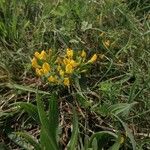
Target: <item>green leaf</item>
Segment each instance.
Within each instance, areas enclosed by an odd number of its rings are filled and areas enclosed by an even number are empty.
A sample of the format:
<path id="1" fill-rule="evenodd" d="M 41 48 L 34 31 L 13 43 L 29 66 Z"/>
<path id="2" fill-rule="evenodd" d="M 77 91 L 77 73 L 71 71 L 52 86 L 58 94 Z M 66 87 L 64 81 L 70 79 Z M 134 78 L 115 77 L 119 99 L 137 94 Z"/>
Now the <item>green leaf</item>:
<path id="1" fill-rule="evenodd" d="M 43 103 L 40 98 L 38 94 L 37 93 L 36 101 L 37 99 L 37 104 L 39 116 L 41 123 L 43 133 L 40 134 L 46 134 L 47 139 L 45 140 L 48 140 L 50 144 L 50 147 L 46 147 L 46 149 L 59 150 L 56 139 L 54 138 L 56 137 L 53 137 L 52 131 L 50 127 L 48 118 L 47 118 L 45 110 L 44 112 L 44 107 Z"/>
<path id="2" fill-rule="evenodd" d="M 26 140 L 24 141 L 26 141 L 32 145 L 33 146 L 35 150 L 41 150 L 40 146 L 34 138 L 35 137 L 33 137 L 27 133 L 25 132 L 16 132 L 15 131 L 16 135 L 20 136 Z"/>
<path id="3" fill-rule="evenodd" d="M 18 136 L 19 135 L 15 135 L 17 134 L 13 132 L 14 133 L 8 134 L 9 139 L 10 139 L 16 144 L 23 148 L 25 150 L 33 149 L 31 147 L 31 144 L 27 143 L 23 138 Z"/>
<path id="4" fill-rule="evenodd" d="M 111 136 L 116 139 L 118 137 L 115 133 L 108 131 L 99 131 L 101 132 L 94 133 L 90 138 L 89 144 L 89 148 L 93 147 L 92 146 L 93 141 L 95 138 L 99 139 L 99 141 L 103 140 L 103 137 L 107 135 L 108 136 L 110 137 Z M 104 143 L 104 141 L 101 142 Z"/>
<path id="5" fill-rule="evenodd" d="M 38 123 L 40 124 L 40 119 L 38 114 L 38 110 L 36 106 L 30 103 L 22 102 L 19 102 L 15 103 L 15 105 L 19 105 L 22 109 L 28 113 L 29 115 L 30 116 Z"/>
<path id="6" fill-rule="evenodd" d="M 41 147 L 45 150 L 49 150 L 49 149 L 51 146 L 51 144 L 48 139 L 49 139 L 48 135 L 46 134 L 44 129 L 42 128 L 44 127 L 41 127 L 40 134 L 40 141 Z"/>
<path id="7" fill-rule="evenodd" d="M 112 87 L 113 83 L 109 81 L 104 81 L 106 82 L 102 82 L 99 84 L 100 88 L 99 89 L 104 92 L 110 92 Z"/>
<path id="8" fill-rule="evenodd" d="M 58 121 L 59 117 L 58 110 L 58 103 L 56 94 L 54 94 L 50 97 L 49 102 L 49 115 L 48 113 L 49 120 L 49 124 L 52 136 L 56 139 L 58 126 L 59 122 L 58 124 L 59 119 Z"/>
<path id="9" fill-rule="evenodd" d="M 8 146 L 3 143 L 0 143 L 0 150 L 9 150 Z"/>
<path id="10" fill-rule="evenodd" d="M 118 135 L 118 139 L 117 137 L 115 144 L 114 142 L 113 146 L 110 147 L 109 150 L 119 150 L 120 147 L 122 143 L 122 138 L 125 138 L 121 135 L 119 137 Z M 123 139 L 123 140 L 124 140 L 125 139 Z"/>
<path id="11" fill-rule="evenodd" d="M 26 91 L 30 92 L 37 93 L 37 89 L 32 88 L 28 86 L 24 86 L 16 84 L 11 84 L 9 83 L 5 85 L 8 87 L 14 89 L 23 90 L 21 91 Z M 50 93 L 44 91 L 38 90 L 38 93 L 41 94 L 50 95 Z"/>
<path id="12" fill-rule="evenodd" d="M 76 98 L 77 100 L 80 104 L 82 106 L 85 108 L 89 108 L 91 106 L 91 102 L 90 102 L 84 97 L 82 93 L 78 94 L 76 94 Z"/>
<path id="13" fill-rule="evenodd" d="M 119 115 L 117 114 L 127 115 L 128 114 L 130 109 L 136 104 L 138 103 L 136 102 L 134 102 L 130 104 L 126 103 L 122 103 L 111 105 L 108 109 L 108 110 L 110 113 L 111 114 Z"/>
<path id="14" fill-rule="evenodd" d="M 69 142 L 67 148 L 68 146 L 68 150 L 76 150 L 76 146 L 78 141 L 78 121 L 77 112 L 76 114 L 75 110 L 73 110 L 73 128 L 71 138 Z"/>
<path id="15" fill-rule="evenodd" d="M 108 149 L 110 150 L 119 150 L 121 144 L 117 141 L 116 141 L 113 146 Z"/>
<path id="16" fill-rule="evenodd" d="M 0 112 L 0 118 L 4 116 L 8 116 L 9 114 L 10 113 Z"/>
<path id="17" fill-rule="evenodd" d="M 135 143 L 134 137 L 131 131 L 127 126 L 126 123 L 121 120 L 118 116 L 114 115 L 121 123 L 124 128 L 126 132 L 126 134 L 129 138 L 131 142 L 133 150 L 136 150 L 136 141 Z"/>

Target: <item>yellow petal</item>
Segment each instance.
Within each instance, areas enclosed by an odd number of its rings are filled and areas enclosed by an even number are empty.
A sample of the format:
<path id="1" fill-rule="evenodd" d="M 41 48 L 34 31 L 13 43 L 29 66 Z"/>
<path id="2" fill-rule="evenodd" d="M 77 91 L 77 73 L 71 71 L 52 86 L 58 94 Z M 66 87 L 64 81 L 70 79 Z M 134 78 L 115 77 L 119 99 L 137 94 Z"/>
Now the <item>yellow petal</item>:
<path id="1" fill-rule="evenodd" d="M 76 63 L 73 59 L 71 60 L 69 61 L 71 62 L 69 62 L 72 67 L 77 67 L 78 65 L 77 61 Z"/>
<path id="2" fill-rule="evenodd" d="M 85 58 L 86 57 L 86 53 L 83 49 L 81 53 L 81 57 Z"/>
<path id="3" fill-rule="evenodd" d="M 64 77 L 64 71 L 62 70 L 59 71 L 60 76 Z"/>
<path id="4" fill-rule="evenodd" d="M 68 48 L 66 52 L 67 57 L 72 58 L 73 56 L 73 50 L 69 48 Z"/>
<path id="5" fill-rule="evenodd" d="M 44 74 L 48 74 L 50 70 L 50 66 L 46 61 L 42 66 L 42 67 Z"/>
<path id="6" fill-rule="evenodd" d="M 51 76 L 48 78 L 49 83 L 50 82 L 55 82 L 56 81 L 55 77 Z"/>
<path id="7" fill-rule="evenodd" d="M 46 60 L 47 56 L 47 53 L 43 50 L 39 56 L 39 59 L 42 60 Z"/>
<path id="8" fill-rule="evenodd" d="M 89 63 L 94 63 L 97 59 L 97 54 L 94 54 L 88 62 Z"/>
<path id="9" fill-rule="evenodd" d="M 70 81 L 69 78 L 64 78 L 64 82 L 63 82 L 65 86 L 69 86 L 70 85 Z"/>
<path id="10" fill-rule="evenodd" d="M 67 65 L 66 65 L 65 69 L 66 73 L 70 74 L 73 73 L 73 67 L 69 64 Z"/>
<path id="11" fill-rule="evenodd" d="M 34 54 L 37 59 L 41 59 L 38 57 L 40 57 L 40 53 L 36 51 Z"/>
<path id="12" fill-rule="evenodd" d="M 40 76 L 44 75 L 43 74 L 43 69 L 36 68 L 36 70 L 35 70 L 37 75 Z"/>
<path id="13" fill-rule="evenodd" d="M 40 68 L 42 66 L 38 65 L 37 59 L 34 57 L 31 61 L 33 69 L 34 68 Z"/>
<path id="14" fill-rule="evenodd" d="M 63 61 L 64 64 L 66 65 L 70 63 L 70 60 L 66 58 L 64 58 Z"/>

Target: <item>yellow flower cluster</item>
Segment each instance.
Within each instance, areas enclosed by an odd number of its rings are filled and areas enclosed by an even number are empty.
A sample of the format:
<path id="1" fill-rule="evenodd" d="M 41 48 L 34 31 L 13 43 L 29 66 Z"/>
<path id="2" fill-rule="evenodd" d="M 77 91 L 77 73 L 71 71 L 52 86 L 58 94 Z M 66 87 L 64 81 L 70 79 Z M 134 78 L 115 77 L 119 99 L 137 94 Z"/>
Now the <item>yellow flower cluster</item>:
<path id="1" fill-rule="evenodd" d="M 34 56 L 31 62 L 32 62 L 32 66 L 35 70 L 36 74 L 40 77 L 44 78 L 45 79 L 51 83 L 56 84 L 67 86 L 71 86 L 70 85 L 73 79 L 73 75 L 78 74 L 79 74 L 83 71 L 82 69 L 83 65 L 85 69 L 85 66 L 91 64 L 89 63 L 94 63 L 97 59 L 97 54 L 95 54 L 86 62 L 87 53 L 83 50 L 78 53 L 78 54 L 74 51 L 72 49 L 68 48 L 65 53 L 64 55 L 60 55 L 54 59 L 56 60 L 54 61 L 49 61 L 51 60 L 55 60 L 48 55 L 44 50 L 40 53 L 39 52 L 35 52 Z"/>

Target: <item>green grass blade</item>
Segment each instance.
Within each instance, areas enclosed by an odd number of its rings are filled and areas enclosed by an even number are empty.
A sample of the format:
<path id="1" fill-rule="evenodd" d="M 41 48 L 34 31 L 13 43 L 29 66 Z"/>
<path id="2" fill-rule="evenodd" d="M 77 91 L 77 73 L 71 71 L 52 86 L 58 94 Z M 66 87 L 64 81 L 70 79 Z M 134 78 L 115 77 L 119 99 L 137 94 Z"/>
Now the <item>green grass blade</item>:
<path id="1" fill-rule="evenodd" d="M 68 150 L 76 150 L 76 146 L 78 141 L 78 119 L 77 114 L 74 109 L 73 114 L 73 129 L 72 133 L 71 138 L 68 144 Z"/>
<path id="2" fill-rule="evenodd" d="M 37 142 L 32 136 L 25 132 L 15 132 L 15 134 L 23 138 L 24 140 L 25 138 L 25 141 L 29 143 L 33 146 L 34 146 L 34 149 L 37 150 L 41 150 L 40 146 Z"/>
<path id="3" fill-rule="evenodd" d="M 117 135 L 115 133 L 108 131 L 102 131 L 100 132 L 95 133 L 90 137 L 89 144 L 89 148 L 93 147 L 92 146 L 92 143 L 95 138 L 97 138 L 102 139 L 104 135 L 108 135 L 113 137 L 116 138 L 117 138 Z"/>
<path id="4" fill-rule="evenodd" d="M 45 135 L 46 133 L 47 139 L 50 143 L 50 147 L 47 148 L 54 150 L 59 150 L 56 139 L 54 138 L 50 127 L 49 125 L 49 121 L 44 110 L 44 106 L 43 103 L 40 98 L 38 94 L 37 93 L 36 101 L 37 99 L 37 104 L 39 116 L 41 122 L 42 128 L 44 132 Z"/>
<path id="5" fill-rule="evenodd" d="M 116 142 L 108 149 L 111 150 L 119 150 L 121 146 L 122 142 L 122 138 L 125 138 L 121 136 L 123 135 L 119 135 L 117 139 L 116 138 Z M 124 142 L 124 141 L 123 140 L 123 142 Z"/>
<path id="6" fill-rule="evenodd" d="M 36 93 L 37 91 L 37 89 L 32 88 L 28 86 L 24 86 L 16 84 L 11 84 L 9 83 L 5 85 L 8 87 L 14 89 L 25 91 Z M 38 90 L 38 93 L 41 94 L 50 95 L 50 93 L 44 91 Z"/>
<path id="7" fill-rule="evenodd" d="M 28 143 L 21 137 L 17 135 L 15 135 L 17 134 L 13 132 L 9 134 L 7 134 L 7 135 L 10 140 L 14 142 L 12 143 L 14 143 L 19 146 L 25 150 L 27 150 L 32 149 L 30 147 L 32 146 Z"/>
<path id="8" fill-rule="evenodd" d="M 108 111 L 112 114 L 113 114 L 117 115 L 122 114 L 123 116 L 128 114 L 131 108 L 136 104 L 138 103 L 136 102 L 134 102 L 130 104 L 126 103 L 122 103 L 111 105 L 108 109 Z"/>
<path id="9" fill-rule="evenodd" d="M 36 106 L 30 103 L 22 102 L 19 102 L 15 103 L 15 105 L 19 105 L 24 111 L 26 111 L 29 115 L 30 116 L 38 123 L 40 124 L 40 118 L 39 120 L 38 110 Z"/>
<path id="10" fill-rule="evenodd" d="M 116 141 L 112 147 L 108 149 L 111 150 L 119 150 L 121 144 L 117 141 Z"/>
<path id="11" fill-rule="evenodd" d="M 49 119 L 49 124 L 52 135 L 56 140 L 57 136 L 58 122 L 59 117 L 58 110 L 58 105 L 57 98 L 56 94 L 53 94 L 49 100 L 49 115 L 48 113 L 49 117 L 48 115 Z"/>
<path id="12" fill-rule="evenodd" d="M 129 138 L 131 142 L 133 150 L 136 150 L 136 143 L 133 135 L 131 131 L 127 126 L 126 123 L 121 120 L 118 116 L 114 115 L 121 123 L 124 128 L 126 132 L 126 134 Z"/>
<path id="13" fill-rule="evenodd" d="M 42 128 L 44 127 L 41 127 L 40 136 L 40 141 L 41 147 L 45 150 L 49 150 L 49 149 L 51 146 L 51 144 L 48 139 L 49 139 L 47 134 L 46 134 L 44 129 Z"/>

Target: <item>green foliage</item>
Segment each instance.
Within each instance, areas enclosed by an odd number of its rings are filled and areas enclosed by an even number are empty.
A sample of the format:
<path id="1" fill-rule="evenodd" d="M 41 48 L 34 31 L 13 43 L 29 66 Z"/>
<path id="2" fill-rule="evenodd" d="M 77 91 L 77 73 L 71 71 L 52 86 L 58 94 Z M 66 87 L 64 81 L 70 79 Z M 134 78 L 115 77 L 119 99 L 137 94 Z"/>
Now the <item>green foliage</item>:
<path id="1" fill-rule="evenodd" d="M 149 110 L 150 106 L 150 97 L 149 93 L 150 87 L 150 53 L 149 48 L 150 34 L 149 9 L 150 7 L 149 0 L 103 0 L 99 1 L 91 0 L 80 0 L 76 1 L 70 0 L 62 0 L 58 1 L 52 0 L 0 0 L 0 134 L 0 144 L 0 149 L 18 149 L 21 147 L 24 149 L 37 149 L 47 147 L 44 149 L 61 149 L 66 148 L 84 150 L 108 149 L 112 150 L 123 149 L 136 149 L 143 150 L 149 148 L 149 137 L 148 133 L 150 126 Z M 73 86 L 67 89 L 42 84 L 32 71 L 30 62 L 34 52 L 52 48 L 52 54 L 55 58 L 58 53 L 64 53 L 64 49 L 69 47 L 76 50 L 87 50 L 87 60 L 94 52 L 99 54 L 97 63 L 92 66 L 91 71 L 82 74 Z M 35 94 L 37 85 L 39 86 L 38 95 L 43 94 L 43 97 L 37 97 L 37 105 L 35 105 Z M 73 122 L 71 122 L 72 115 L 70 109 L 72 105 L 78 113 L 73 112 Z M 58 91 L 59 102 L 58 103 L 56 95 L 50 95 L 56 90 Z M 58 130 L 60 125 L 62 133 Z M 125 138 L 122 144 L 122 137 Z M 70 134 L 70 127 L 72 131 Z M 48 99 L 48 101 L 43 100 Z"/>
<path id="2" fill-rule="evenodd" d="M 78 122 L 78 118 L 76 113 L 74 109 L 73 114 L 74 114 L 73 119 L 73 127 L 72 134 L 70 140 L 68 144 L 68 150 L 75 150 L 78 143 L 78 137 L 79 131 L 78 133 L 79 127 Z"/>
<path id="3" fill-rule="evenodd" d="M 19 102 L 14 105 L 19 105 L 21 108 L 22 109 L 30 115 L 28 116 L 31 116 L 36 122 L 40 124 L 40 121 L 37 107 L 34 105 L 30 103 L 23 102 Z"/>
<path id="4" fill-rule="evenodd" d="M 21 108 L 22 109 L 28 113 L 30 117 L 31 117 L 39 124 L 41 128 L 40 133 L 40 139 L 36 139 L 40 142 L 37 143 L 37 142 L 32 136 L 27 133 L 23 132 L 15 132 L 15 135 L 19 136 L 27 142 L 34 147 L 35 150 L 46 149 L 46 150 L 53 149 L 57 150 L 59 149 L 58 140 L 59 139 L 57 129 L 58 131 L 58 103 L 56 94 L 52 94 L 52 95 L 49 100 L 49 106 L 48 117 L 47 114 L 44 110 L 44 105 L 39 95 L 37 93 L 37 108 L 35 105 L 28 103 L 23 102 L 19 102 L 15 105 L 19 105 Z M 68 144 L 68 149 L 76 149 L 78 133 L 78 119 L 76 113 L 74 109 L 73 122 L 73 128 L 72 135 Z M 14 137 L 15 142 L 21 146 L 20 143 L 17 142 L 17 138 L 15 139 Z"/>

